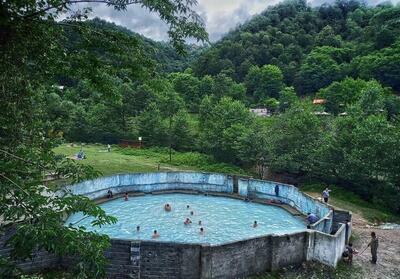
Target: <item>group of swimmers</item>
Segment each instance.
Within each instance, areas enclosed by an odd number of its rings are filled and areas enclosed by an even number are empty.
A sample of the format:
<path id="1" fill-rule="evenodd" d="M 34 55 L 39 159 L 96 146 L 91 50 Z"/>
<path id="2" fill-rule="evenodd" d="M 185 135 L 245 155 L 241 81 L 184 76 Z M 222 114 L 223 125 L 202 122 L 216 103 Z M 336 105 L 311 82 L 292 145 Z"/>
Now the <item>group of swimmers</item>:
<path id="1" fill-rule="evenodd" d="M 200 225 L 199 234 L 202 235 L 206 234 L 205 233 L 205 230 L 203 226 L 202 228 L 202 222 L 200 219 L 198 222 L 199 227 Z M 164 205 L 164 210 L 167 212 L 171 212 L 172 210 L 172 206 L 168 203 Z M 189 225 L 193 223 L 191 219 L 188 216 L 183 222 L 185 226 Z M 156 239 L 160 237 L 160 235 L 157 230 L 154 230 L 152 236 L 153 239 Z M 254 221 L 253 225 L 251 226 L 255 229 L 258 225 L 257 221 Z M 124 200 L 128 200 L 128 197 L 127 192 L 124 197 Z M 136 229 L 137 232 L 140 232 L 140 226 L 137 226 Z M 192 216 L 194 215 L 194 211 L 190 211 L 190 215 Z M 188 204 L 185 208 L 190 209 L 190 207 Z"/>

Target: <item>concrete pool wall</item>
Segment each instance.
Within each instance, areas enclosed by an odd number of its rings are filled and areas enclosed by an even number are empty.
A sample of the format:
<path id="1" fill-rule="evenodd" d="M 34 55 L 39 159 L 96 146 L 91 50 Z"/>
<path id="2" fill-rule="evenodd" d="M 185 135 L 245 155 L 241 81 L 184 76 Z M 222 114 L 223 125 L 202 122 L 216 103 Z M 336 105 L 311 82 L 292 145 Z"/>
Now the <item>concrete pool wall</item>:
<path id="1" fill-rule="evenodd" d="M 69 186 L 61 194 L 67 193 L 87 196 L 91 199 L 100 199 L 106 196 L 109 189 L 115 194 L 127 192 L 149 193 L 159 191 L 188 190 L 203 192 L 230 194 L 235 196 L 259 199 L 278 200 L 295 208 L 302 213 L 314 212 L 322 219 L 308 230 L 297 233 L 278 235 L 267 235 L 219 245 L 193 244 L 185 244 L 155 241 L 135 241 L 119 239 L 112 239 L 111 246 L 105 253 L 108 260 L 107 274 L 108 278 L 197 278 L 201 279 L 216 278 L 235 278 L 249 276 L 313 260 L 335 267 L 341 256 L 344 249 L 346 240 L 350 237 L 351 227 L 351 212 L 336 210 L 303 193 L 293 186 L 269 181 L 240 178 L 230 175 L 194 172 L 162 172 L 155 173 L 120 174 L 88 181 Z M 69 258 L 57 258 L 53 255 L 42 253 L 38 259 L 34 258 L 30 264 L 21 263 L 21 267 L 26 271 L 37 270 L 37 262 L 41 263 L 40 268 L 53 268 L 61 266 L 67 267 L 74 264 Z M 10 251 L 0 245 L 0 254 L 5 255 Z M 279 185 L 279 196 L 275 195 L 275 185 Z M 344 220 L 350 220 L 348 226 L 344 225 Z"/>
<path id="2" fill-rule="evenodd" d="M 141 192 L 148 193 L 156 191 L 175 190 L 193 190 L 203 192 L 215 192 L 235 194 L 246 197 L 278 200 L 295 208 L 304 214 L 311 212 L 320 217 L 320 221 L 311 226 L 316 230 L 328 233 L 331 231 L 332 223 L 332 208 L 301 192 L 295 186 L 270 181 L 239 178 L 230 175 L 209 173 L 189 172 L 160 172 L 156 173 L 144 173 L 122 174 L 86 181 L 66 187 L 72 194 L 79 195 L 84 195 L 92 199 L 97 199 L 106 196 L 110 188 L 115 194 L 127 192 Z M 275 186 L 279 185 L 279 196 L 275 196 Z"/>

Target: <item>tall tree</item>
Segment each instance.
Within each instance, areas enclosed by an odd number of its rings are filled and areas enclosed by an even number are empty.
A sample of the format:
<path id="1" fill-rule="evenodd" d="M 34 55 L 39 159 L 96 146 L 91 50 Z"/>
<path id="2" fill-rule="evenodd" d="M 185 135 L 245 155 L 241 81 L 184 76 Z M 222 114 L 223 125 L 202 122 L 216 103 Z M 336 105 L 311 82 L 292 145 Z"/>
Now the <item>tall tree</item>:
<path id="1" fill-rule="evenodd" d="M 284 87 L 283 79 L 283 75 L 281 71 L 278 66 L 272 65 L 265 65 L 261 67 L 255 66 L 251 67 L 247 75 L 246 74 L 245 82 L 247 89 L 248 94 L 253 97 L 257 101 L 259 101 L 269 97 L 277 98 L 279 97 L 279 93 Z"/>
<path id="2" fill-rule="evenodd" d="M 59 197 L 53 194 L 54 189 L 42 186 L 43 173 L 53 172 L 62 176 L 67 175 L 74 182 L 97 175 L 92 169 L 83 167 L 65 159 L 59 161 L 52 151 L 54 142 L 45 123 L 42 103 L 37 89 L 43 85 L 51 85 L 55 79 L 54 73 L 59 73 L 63 70 L 65 50 L 60 44 L 61 28 L 80 28 L 78 23 L 55 21 L 59 15 L 71 10 L 77 1 L 45 0 L 25 1 L 8 0 L 1 3 L 0 12 L 0 85 L 0 110 L 4 112 L 0 117 L 0 220 L 0 232 L 3 234 L 9 224 L 17 224 L 15 232 L 7 242 L 11 249 L 12 259 L 24 259 L 30 257 L 35 249 L 43 249 L 58 255 L 71 255 L 80 263 L 76 265 L 76 271 L 81 278 L 95 278 L 103 275 L 105 262 L 103 251 L 108 245 L 108 237 L 88 232 L 81 228 L 65 227 L 63 221 L 64 214 L 70 214 L 81 211 L 86 215 L 95 217 L 92 225 L 100 225 L 116 221 L 87 198 L 76 196 Z M 208 37 L 199 18 L 192 8 L 194 1 L 168 0 L 134 1 L 106 1 L 100 1 L 121 11 L 131 4 L 140 4 L 157 13 L 170 27 L 169 33 L 172 43 L 178 50 L 182 51 L 185 38 L 189 37 L 204 40 Z M 83 13 L 78 12 L 73 15 L 76 20 L 85 18 L 85 8 Z M 15 275 L 15 269 L 7 269 L 6 278 Z M 0 256 L 0 263 L 10 263 L 10 259 Z M 88 74 L 88 79 L 98 80 L 99 76 L 95 76 Z"/>

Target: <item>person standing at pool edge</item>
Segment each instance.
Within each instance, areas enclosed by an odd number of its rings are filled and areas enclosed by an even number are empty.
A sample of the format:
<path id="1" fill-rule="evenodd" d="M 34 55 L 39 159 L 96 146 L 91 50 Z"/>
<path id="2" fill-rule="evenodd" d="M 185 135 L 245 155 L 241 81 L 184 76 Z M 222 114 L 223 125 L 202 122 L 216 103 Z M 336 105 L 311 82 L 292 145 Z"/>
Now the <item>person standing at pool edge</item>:
<path id="1" fill-rule="evenodd" d="M 330 194 L 330 191 L 328 187 L 327 186 L 323 192 L 322 191 L 322 196 L 325 203 L 328 203 L 329 198 Z"/>

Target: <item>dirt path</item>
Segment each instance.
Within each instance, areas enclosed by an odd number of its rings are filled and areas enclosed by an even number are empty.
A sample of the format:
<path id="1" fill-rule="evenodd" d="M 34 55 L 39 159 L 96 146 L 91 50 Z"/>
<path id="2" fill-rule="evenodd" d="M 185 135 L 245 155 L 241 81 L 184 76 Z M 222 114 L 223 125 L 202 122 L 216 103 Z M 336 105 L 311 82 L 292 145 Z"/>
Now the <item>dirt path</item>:
<path id="1" fill-rule="evenodd" d="M 367 246 L 370 240 L 370 235 L 373 230 L 379 238 L 378 261 L 376 265 L 371 263 L 371 255 L 369 247 L 365 251 L 365 252 L 359 255 L 355 255 L 353 259 L 353 263 L 357 270 L 361 270 L 362 274 L 355 274 L 351 278 L 370 279 L 400 279 L 400 230 L 387 230 L 381 229 L 371 224 L 359 214 L 353 212 L 352 218 L 353 218 L 352 222 L 353 226 L 352 230 L 353 242 L 353 246 L 361 253 Z M 319 193 L 308 193 L 319 199 Z"/>
<path id="2" fill-rule="evenodd" d="M 363 278 L 370 279 L 400 279 L 400 230 L 385 230 L 372 226 L 363 218 L 357 214 L 353 214 L 353 223 L 354 247 L 361 252 L 367 245 L 369 241 L 371 232 L 374 231 L 377 235 L 379 239 L 378 257 L 378 261 L 376 265 L 370 263 L 371 257 L 369 248 L 362 254 L 354 257 L 354 264 L 360 267 L 363 272 Z"/>

